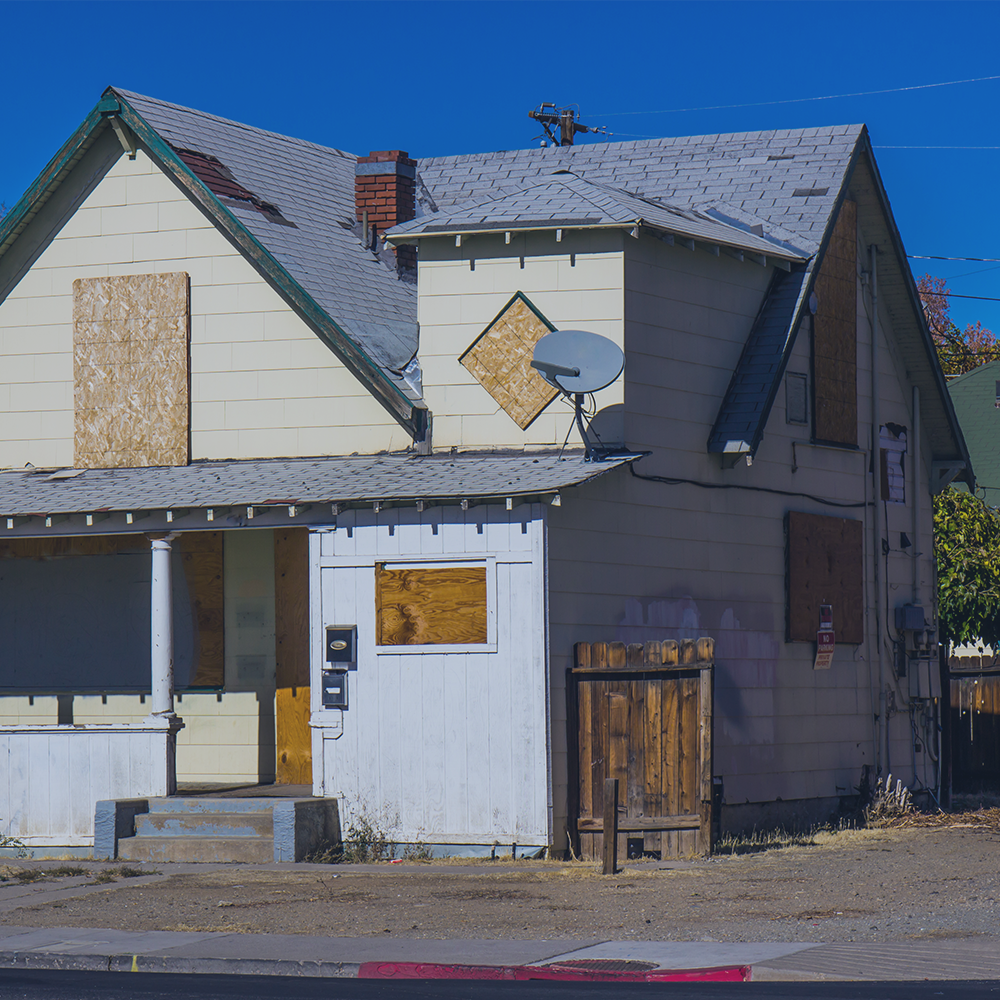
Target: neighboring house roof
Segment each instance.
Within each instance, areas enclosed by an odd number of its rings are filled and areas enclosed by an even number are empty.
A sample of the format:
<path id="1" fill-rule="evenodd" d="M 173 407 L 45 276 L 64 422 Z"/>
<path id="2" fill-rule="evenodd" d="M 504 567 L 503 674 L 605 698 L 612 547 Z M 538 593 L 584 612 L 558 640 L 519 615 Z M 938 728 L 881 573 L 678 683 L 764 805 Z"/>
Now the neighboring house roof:
<path id="1" fill-rule="evenodd" d="M 981 481 L 976 484 L 983 491 L 985 501 L 991 506 L 1000 507 L 1000 404 L 1000 361 L 994 361 L 948 381 L 948 390 L 975 468 Z"/>
<path id="2" fill-rule="evenodd" d="M 513 454 L 486 453 L 436 456 L 393 455 L 194 463 L 186 466 L 170 467 L 73 470 L 30 469 L 0 472 L 0 517 L 60 515 L 106 511 L 129 511 L 238 506 L 417 500 L 451 501 L 544 495 L 594 479 L 641 456 L 631 455 L 599 462 L 585 462 L 582 451 L 561 453 Z"/>
<path id="3" fill-rule="evenodd" d="M 629 229 L 644 226 L 669 234 L 786 260 L 804 261 L 810 253 L 792 249 L 788 244 L 758 236 L 745 227 L 729 224 L 700 211 L 649 201 L 605 185 L 592 183 L 565 171 L 513 192 L 496 196 L 477 204 L 465 204 L 394 227 L 385 233 L 390 242 L 397 243 L 423 236 L 438 236 L 507 230 L 519 231 L 557 228 L 606 228 Z"/>

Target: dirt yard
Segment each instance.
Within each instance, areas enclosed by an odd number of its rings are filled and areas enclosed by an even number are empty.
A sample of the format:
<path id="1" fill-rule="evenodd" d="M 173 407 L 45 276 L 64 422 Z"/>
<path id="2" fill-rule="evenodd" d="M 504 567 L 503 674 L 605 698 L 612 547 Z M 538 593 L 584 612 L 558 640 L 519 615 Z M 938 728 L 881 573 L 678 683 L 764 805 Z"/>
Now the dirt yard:
<path id="1" fill-rule="evenodd" d="M 590 864 L 545 862 L 409 863 L 377 866 L 301 865 L 280 870 L 247 866 L 213 866 L 197 872 L 174 873 L 165 864 L 157 877 L 125 878 L 103 885 L 92 885 L 100 866 L 87 865 L 90 875 L 48 875 L 39 881 L 17 879 L 20 869 L 46 867 L 29 861 L 8 863 L 0 892 L 0 924 L 24 926 L 97 926 L 117 929 L 297 933 L 352 936 L 390 935 L 413 938 L 566 938 L 749 941 L 880 941 L 966 937 L 995 934 L 1000 923 L 1000 826 L 955 821 L 951 826 L 816 834 L 813 844 L 703 860 L 672 862 L 626 862 L 619 875 L 604 877 Z M 17 899 L 4 893 L 17 885 Z"/>

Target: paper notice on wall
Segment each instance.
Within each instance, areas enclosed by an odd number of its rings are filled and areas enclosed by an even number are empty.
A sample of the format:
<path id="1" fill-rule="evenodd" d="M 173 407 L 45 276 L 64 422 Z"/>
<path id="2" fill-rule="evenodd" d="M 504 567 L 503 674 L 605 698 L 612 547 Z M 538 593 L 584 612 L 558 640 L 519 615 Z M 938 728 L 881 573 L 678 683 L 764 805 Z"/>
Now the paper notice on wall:
<path id="1" fill-rule="evenodd" d="M 835 634 L 833 630 L 819 630 L 817 633 L 817 651 L 814 666 L 815 670 L 829 669 L 831 667 L 835 648 Z"/>

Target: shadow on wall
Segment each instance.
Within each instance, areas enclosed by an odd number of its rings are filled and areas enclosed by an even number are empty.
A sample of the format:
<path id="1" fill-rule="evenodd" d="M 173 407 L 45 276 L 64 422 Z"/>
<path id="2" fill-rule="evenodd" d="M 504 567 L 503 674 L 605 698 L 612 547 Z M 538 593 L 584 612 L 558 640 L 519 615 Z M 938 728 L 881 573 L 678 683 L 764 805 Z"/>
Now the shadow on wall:
<path id="1" fill-rule="evenodd" d="M 617 630 L 616 640 L 628 643 L 709 636 L 715 640 L 715 691 L 714 704 L 717 751 L 724 751 L 727 744 L 771 746 L 775 740 L 773 696 L 782 641 L 776 633 L 743 628 L 731 607 L 724 607 L 714 628 L 707 620 L 707 616 L 692 597 L 674 600 L 656 600 L 648 602 L 645 609 L 640 601 L 628 598 L 624 617 Z M 729 773 L 739 773 L 739 763 L 735 760 L 724 768 Z"/>

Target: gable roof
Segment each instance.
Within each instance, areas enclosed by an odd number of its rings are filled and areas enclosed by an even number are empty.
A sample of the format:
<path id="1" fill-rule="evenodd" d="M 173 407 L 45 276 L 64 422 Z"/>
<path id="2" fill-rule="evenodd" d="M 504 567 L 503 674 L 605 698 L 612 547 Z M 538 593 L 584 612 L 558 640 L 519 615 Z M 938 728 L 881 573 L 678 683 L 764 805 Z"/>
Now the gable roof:
<path id="1" fill-rule="evenodd" d="M 997 387 L 1000 382 L 1000 361 L 993 361 L 948 381 L 947 387 L 974 465 L 983 481 L 976 486 L 983 491 L 986 503 L 994 507 L 1000 506 L 1000 408 L 997 404 Z"/>
<path id="2" fill-rule="evenodd" d="M 114 117 L 136 136 L 140 145 L 222 231 L 396 419 L 418 436 L 422 435 L 423 403 L 398 372 L 417 352 L 416 287 L 361 244 L 355 232 L 354 179 L 356 156 L 109 87 L 94 109 L 0 226 L 0 256 L 9 248 Z"/>
<path id="3" fill-rule="evenodd" d="M 629 228 L 645 226 L 665 233 L 787 260 L 805 260 L 810 254 L 792 248 L 786 243 L 768 239 L 695 209 L 678 207 L 642 198 L 603 184 L 593 183 L 564 171 L 512 192 L 498 195 L 479 203 L 467 203 L 396 226 L 385 233 L 390 242 L 396 243 L 422 236 L 438 236 L 507 230 L 523 231 L 544 228 Z"/>

